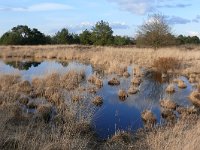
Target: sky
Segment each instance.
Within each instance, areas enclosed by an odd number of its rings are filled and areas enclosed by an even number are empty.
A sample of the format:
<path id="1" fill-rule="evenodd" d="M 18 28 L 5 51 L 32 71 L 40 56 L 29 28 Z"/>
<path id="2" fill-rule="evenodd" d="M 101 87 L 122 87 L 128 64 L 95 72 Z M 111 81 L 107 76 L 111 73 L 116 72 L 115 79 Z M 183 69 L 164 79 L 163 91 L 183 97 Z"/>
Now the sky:
<path id="1" fill-rule="evenodd" d="M 95 25 L 96 22 L 103 20 L 109 23 L 113 30 L 115 35 L 123 35 L 127 36 L 134 37 L 137 29 L 139 25 L 143 24 L 147 19 L 150 14 L 158 13 L 163 14 L 166 18 L 167 22 L 172 28 L 172 32 L 176 35 L 180 34 L 193 36 L 196 35 L 200 37 L 200 0 L 0 0 L 0 35 L 8 31 L 13 27 L 19 25 L 27 25 L 31 28 L 37 28 L 42 32 L 49 35 L 54 35 L 55 33 L 63 28 L 68 28 L 70 32 L 79 33 L 86 29 L 91 29 L 91 27 Z"/>

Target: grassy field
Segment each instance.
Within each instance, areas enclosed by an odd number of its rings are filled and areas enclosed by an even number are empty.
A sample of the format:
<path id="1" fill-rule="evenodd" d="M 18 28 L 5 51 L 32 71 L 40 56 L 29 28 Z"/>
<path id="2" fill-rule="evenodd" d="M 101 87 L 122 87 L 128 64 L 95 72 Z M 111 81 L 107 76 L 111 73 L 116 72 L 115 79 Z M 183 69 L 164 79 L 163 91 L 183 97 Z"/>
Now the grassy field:
<path id="1" fill-rule="evenodd" d="M 90 46 L 68 45 L 48 45 L 46 46 L 0 46 L 0 57 L 4 59 L 9 58 L 24 58 L 47 59 L 70 60 L 85 60 L 89 61 L 92 65 L 99 65 L 103 67 L 107 70 L 111 70 L 116 67 L 121 67 L 129 65 L 133 63 L 143 67 L 152 67 L 154 60 L 160 57 L 172 57 L 178 59 L 182 63 L 181 73 L 200 73 L 200 71 L 198 68 L 200 65 L 200 46 L 187 46 L 177 47 L 161 48 L 155 51 L 155 50 L 148 48 L 123 47 L 98 47 Z"/>
<path id="2" fill-rule="evenodd" d="M 132 134 L 128 132 L 120 131 L 107 140 L 101 140 L 96 137 L 93 127 L 91 125 L 91 120 L 94 113 L 94 105 L 96 102 L 89 104 L 83 101 L 92 101 L 91 97 L 79 97 L 78 93 L 82 90 L 86 90 L 90 91 L 92 89 L 80 89 L 79 84 L 84 80 L 86 80 L 83 72 L 78 72 L 73 70 L 63 75 L 53 73 L 42 78 L 34 78 L 31 82 L 25 81 L 18 75 L 0 75 L 0 136 L 0 149 L 41 149 L 45 150 L 64 149 L 142 149 L 158 150 L 162 149 L 167 150 L 175 149 L 180 150 L 185 149 L 196 150 L 200 141 L 200 126 L 199 111 L 194 113 L 185 113 L 178 119 L 176 123 L 160 127 L 156 127 L 141 129 L 136 133 Z M 150 69 L 156 69 L 166 73 L 173 71 L 180 75 L 185 75 L 192 79 L 194 75 L 198 87 L 196 93 L 200 92 L 199 80 L 200 68 L 200 47 L 195 46 L 185 47 L 177 47 L 163 48 L 156 51 L 146 48 L 124 47 L 99 47 L 71 45 L 69 46 L 61 45 L 49 46 L 0 46 L 0 57 L 3 59 L 17 58 L 22 59 L 26 58 L 33 59 L 46 59 L 69 60 L 86 61 L 95 66 L 99 66 L 109 73 L 114 72 L 120 74 L 125 72 L 128 65 L 136 64 L 138 67 L 144 67 Z M 101 86 L 102 82 L 100 79 L 96 78 L 94 83 L 98 86 Z M 140 72 L 136 67 L 134 72 Z M 196 100 L 200 99 L 197 93 Z M 27 112 L 27 108 L 33 111 Z"/>

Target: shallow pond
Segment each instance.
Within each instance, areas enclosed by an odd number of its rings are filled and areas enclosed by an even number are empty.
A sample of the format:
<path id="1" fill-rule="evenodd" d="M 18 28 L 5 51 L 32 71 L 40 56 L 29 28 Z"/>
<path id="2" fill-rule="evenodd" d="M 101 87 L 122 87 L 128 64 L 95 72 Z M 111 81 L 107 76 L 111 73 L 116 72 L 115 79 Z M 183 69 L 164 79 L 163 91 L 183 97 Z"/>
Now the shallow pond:
<path id="1" fill-rule="evenodd" d="M 139 92 L 133 95 L 129 95 L 125 101 L 121 101 L 118 96 L 118 90 L 123 89 L 127 90 L 130 86 L 132 77 L 132 67 L 128 67 L 128 71 L 131 75 L 129 78 L 122 77 L 118 77 L 114 74 L 108 75 L 100 74 L 103 80 L 104 86 L 97 91 L 96 95 L 102 96 L 104 101 L 102 106 L 98 108 L 93 118 L 92 122 L 95 127 L 96 133 L 102 138 L 106 138 L 112 135 L 119 130 L 128 130 L 135 131 L 140 128 L 144 127 L 141 117 L 141 113 L 146 109 L 150 109 L 156 116 L 158 124 L 163 122 L 163 119 L 161 117 L 161 110 L 160 105 L 158 101 L 164 98 L 169 98 L 175 101 L 180 105 L 187 106 L 191 106 L 188 96 L 192 90 L 193 86 L 188 82 L 187 78 L 183 77 L 179 77 L 187 84 L 187 88 L 183 89 L 179 89 L 176 85 L 176 93 L 168 95 L 165 91 L 167 84 L 160 82 L 159 78 L 151 75 L 144 76 L 142 80 L 143 80 L 139 88 Z M 0 61 L 0 74 L 11 74 L 16 73 L 21 75 L 25 79 L 31 81 L 35 77 L 40 77 L 44 76 L 49 73 L 57 72 L 61 74 L 65 73 L 72 69 L 80 70 L 84 70 L 87 78 L 94 73 L 95 68 L 94 68 L 89 64 L 83 64 L 75 62 L 42 61 L 38 62 L 32 61 Z M 112 77 L 116 77 L 120 79 L 120 86 L 112 86 L 108 85 L 108 80 L 112 78 Z M 84 84 L 90 84 L 89 82 Z"/>

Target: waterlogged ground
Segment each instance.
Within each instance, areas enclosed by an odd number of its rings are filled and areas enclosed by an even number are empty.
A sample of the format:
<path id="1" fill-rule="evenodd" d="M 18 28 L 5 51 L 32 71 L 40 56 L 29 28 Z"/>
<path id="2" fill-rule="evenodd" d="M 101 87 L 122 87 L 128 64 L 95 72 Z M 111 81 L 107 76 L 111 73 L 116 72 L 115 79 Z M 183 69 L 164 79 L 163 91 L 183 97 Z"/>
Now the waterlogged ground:
<path id="1" fill-rule="evenodd" d="M 183 77 L 179 77 L 187 84 L 187 88 L 183 89 L 176 87 L 176 92 L 170 95 L 165 92 L 166 86 L 169 84 L 166 82 L 161 82 L 161 78 L 160 75 L 154 76 L 156 75 L 148 74 L 142 78 L 142 82 L 139 87 L 139 92 L 133 95 L 129 95 L 125 101 L 121 101 L 118 97 L 118 93 L 119 89 L 123 89 L 128 90 L 131 84 L 132 75 L 132 67 L 128 67 L 128 71 L 131 75 L 129 78 L 119 77 L 114 74 L 104 74 L 102 70 L 98 71 L 100 75 L 103 80 L 103 87 L 98 90 L 96 94 L 91 94 L 88 96 L 93 96 L 98 95 L 103 97 L 103 105 L 97 108 L 92 122 L 95 127 L 96 133 L 102 138 L 106 138 L 114 134 L 118 130 L 128 130 L 135 131 L 140 128 L 144 127 L 141 117 L 141 113 L 146 109 L 150 109 L 156 116 L 158 123 L 163 123 L 163 119 L 161 117 L 161 110 L 159 100 L 166 98 L 172 99 L 180 105 L 185 106 L 191 106 L 188 96 L 193 89 L 193 86 L 188 82 L 187 78 Z M 86 79 L 96 71 L 96 68 L 94 68 L 89 64 L 83 64 L 76 62 L 69 62 L 47 61 L 41 61 L 37 62 L 33 61 L 6 61 L 0 60 L 0 74 L 20 74 L 23 79 L 31 81 L 35 77 L 42 77 L 48 74 L 53 73 L 58 73 L 63 74 L 70 70 L 84 70 L 86 75 Z M 108 85 L 108 81 L 113 77 L 117 77 L 120 81 L 120 86 L 112 86 Z M 82 82 L 84 86 L 88 86 L 90 83 L 86 82 Z"/>

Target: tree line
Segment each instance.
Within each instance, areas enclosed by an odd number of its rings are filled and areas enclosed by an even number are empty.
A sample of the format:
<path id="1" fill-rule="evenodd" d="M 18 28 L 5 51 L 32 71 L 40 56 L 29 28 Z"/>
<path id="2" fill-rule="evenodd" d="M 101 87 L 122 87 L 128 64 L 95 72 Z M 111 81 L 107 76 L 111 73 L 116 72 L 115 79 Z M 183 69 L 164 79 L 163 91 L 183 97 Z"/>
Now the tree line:
<path id="1" fill-rule="evenodd" d="M 59 31 L 52 36 L 46 35 L 35 28 L 31 29 L 28 26 L 24 25 L 19 25 L 15 27 L 14 27 L 9 31 L 3 34 L 0 39 L 0 44 L 3 45 L 29 45 L 50 44 L 73 44 L 94 45 L 102 45 L 100 46 L 109 45 L 118 45 L 120 46 L 125 45 L 129 45 L 134 44 L 134 39 L 130 37 L 126 36 L 117 36 L 119 35 L 114 36 L 112 28 L 109 26 L 108 22 L 100 21 L 95 24 L 95 26 L 90 30 L 85 29 L 87 30 L 82 31 L 82 33 L 78 34 L 70 33 L 68 29 L 64 28 Z"/>
<path id="2" fill-rule="evenodd" d="M 139 26 L 137 31 L 137 35 L 135 39 L 130 37 L 126 36 L 113 35 L 113 31 L 108 22 L 102 21 L 104 20 L 98 22 L 93 26 L 91 30 L 85 30 L 81 32 L 83 33 L 78 34 L 70 33 L 68 29 L 64 28 L 59 31 L 52 36 L 46 35 L 35 28 L 32 29 L 25 25 L 19 25 L 13 28 L 9 31 L 3 34 L 0 39 L 0 45 L 30 45 L 61 44 L 72 44 L 95 45 L 102 45 L 100 46 L 110 45 L 115 46 L 132 45 L 136 44 L 138 47 L 147 46 L 152 47 L 156 49 L 162 46 L 176 45 L 187 44 L 200 44 L 200 39 L 196 36 L 186 36 L 180 35 L 176 37 L 171 33 L 169 25 L 167 24 L 162 15 L 158 14 L 153 15 L 148 17 L 154 18 L 154 21 L 146 22 Z"/>

